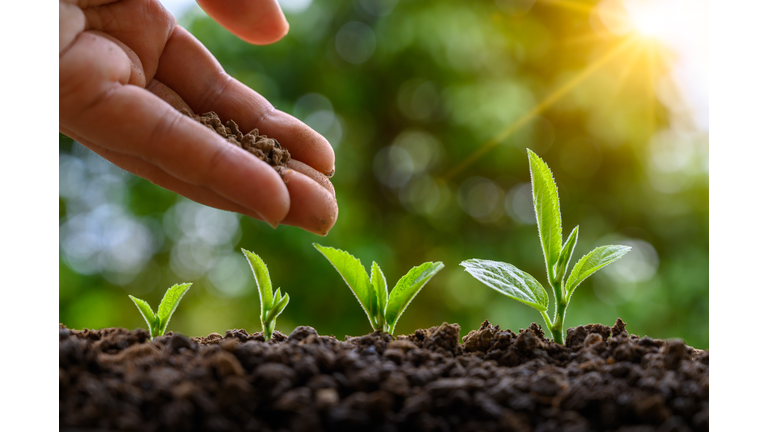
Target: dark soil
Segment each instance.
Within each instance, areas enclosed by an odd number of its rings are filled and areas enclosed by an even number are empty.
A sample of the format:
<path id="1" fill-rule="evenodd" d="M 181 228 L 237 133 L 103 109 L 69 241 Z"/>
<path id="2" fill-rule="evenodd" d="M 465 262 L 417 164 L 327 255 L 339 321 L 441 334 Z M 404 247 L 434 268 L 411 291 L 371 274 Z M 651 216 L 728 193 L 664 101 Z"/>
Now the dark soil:
<path id="1" fill-rule="evenodd" d="M 276 139 L 267 137 L 266 135 L 260 135 L 258 129 L 254 129 L 247 133 L 243 134 L 234 120 L 229 120 L 225 125 L 220 119 L 218 115 L 214 112 L 210 112 L 199 115 L 195 114 L 188 110 L 184 110 L 183 113 L 214 131 L 224 138 L 230 143 L 247 151 L 261 160 L 271 165 L 282 175 L 285 168 L 290 158 L 290 154 L 288 150 L 280 145 Z"/>
<path id="2" fill-rule="evenodd" d="M 150 341 L 147 331 L 116 328 L 76 331 L 60 325 L 60 426 L 65 430 L 83 429 L 154 431 L 449 431 L 631 431 L 708 431 L 709 374 L 709 352 L 691 348 L 679 340 L 659 340 L 627 334 L 621 319 L 612 327 L 596 324 L 568 329 L 566 346 L 553 344 L 536 323 L 516 334 L 485 322 L 459 341 L 460 326 L 445 324 L 394 339 L 386 334 L 375 333 L 342 341 L 319 335 L 312 327 L 298 327 L 288 336 L 276 331 L 273 340 L 265 344 L 261 333 L 249 334 L 243 330 L 230 330 L 223 336 L 215 333 L 203 338 L 188 338 L 179 334 L 169 334 Z"/>

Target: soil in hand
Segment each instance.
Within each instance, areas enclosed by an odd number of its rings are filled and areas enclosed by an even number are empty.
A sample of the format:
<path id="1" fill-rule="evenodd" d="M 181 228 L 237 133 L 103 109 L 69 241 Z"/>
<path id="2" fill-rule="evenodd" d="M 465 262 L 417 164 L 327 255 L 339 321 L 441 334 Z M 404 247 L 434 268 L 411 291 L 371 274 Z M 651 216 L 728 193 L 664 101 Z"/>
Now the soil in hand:
<path id="1" fill-rule="evenodd" d="M 287 164 L 291 157 L 289 151 L 280 145 L 276 139 L 267 137 L 266 135 L 260 135 L 258 129 L 254 129 L 247 133 L 243 134 L 234 120 L 228 120 L 225 125 L 215 112 L 210 112 L 199 115 L 195 114 L 188 110 L 184 110 L 183 113 L 214 131 L 230 143 L 243 149 L 275 168 L 282 177 Z"/>
<path id="2" fill-rule="evenodd" d="M 312 327 L 298 327 L 288 336 L 276 331 L 272 340 L 265 343 L 261 333 L 249 334 L 243 330 L 229 330 L 224 336 L 215 333 L 203 338 L 188 338 L 180 334 L 169 334 L 150 341 L 146 330 L 109 329 L 76 331 L 60 326 L 60 424 L 61 428 L 156 431 L 479 431 L 617 431 L 624 432 L 709 430 L 708 351 L 696 350 L 679 340 L 659 340 L 627 334 L 621 319 L 612 328 L 597 324 L 569 329 L 565 346 L 552 343 L 537 324 L 516 333 L 486 323 L 459 341 L 460 326 L 446 324 L 395 338 L 381 332 L 339 341 L 332 337 L 320 336 Z"/>

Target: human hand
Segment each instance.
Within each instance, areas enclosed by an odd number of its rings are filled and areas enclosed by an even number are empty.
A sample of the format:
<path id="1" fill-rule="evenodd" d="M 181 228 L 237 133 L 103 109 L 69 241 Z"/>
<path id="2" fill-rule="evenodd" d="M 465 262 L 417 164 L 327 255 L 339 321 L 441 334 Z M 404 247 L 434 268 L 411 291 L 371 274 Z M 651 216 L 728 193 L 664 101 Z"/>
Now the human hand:
<path id="1" fill-rule="evenodd" d="M 61 131 L 123 169 L 205 205 L 244 214 L 267 222 L 276 227 L 278 223 L 296 226 L 324 236 L 335 223 L 338 211 L 333 187 L 327 177 L 334 173 L 335 155 L 327 140 L 297 119 L 276 109 L 263 97 L 227 74 L 208 50 L 186 30 L 176 25 L 175 18 L 156 0 L 60 0 L 59 37 L 59 125 Z M 288 25 L 276 0 L 198 0 L 199 4 L 217 21 L 241 39 L 254 44 L 267 44 L 277 41 L 287 33 Z M 284 181 L 272 167 L 226 141 L 213 131 L 179 112 L 186 105 L 195 113 L 214 111 L 224 120 L 233 119 L 246 131 L 256 128 L 288 149 L 292 158 Z"/>

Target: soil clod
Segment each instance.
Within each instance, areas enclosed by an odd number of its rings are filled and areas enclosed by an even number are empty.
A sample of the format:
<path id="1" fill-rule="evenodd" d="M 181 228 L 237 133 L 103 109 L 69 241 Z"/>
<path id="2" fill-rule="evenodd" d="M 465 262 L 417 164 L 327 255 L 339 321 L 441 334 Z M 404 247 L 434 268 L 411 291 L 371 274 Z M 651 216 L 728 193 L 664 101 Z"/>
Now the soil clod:
<path id="1" fill-rule="evenodd" d="M 243 134 L 234 120 L 228 120 L 225 125 L 214 111 L 198 115 L 186 110 L 182 112 L 217 133 L 231 144 L 243 149 L 263 161 L 270 165 L 282 176 L 291 157 L 289 152 L 286 148 L 282 147 L 276 139 L 267 137 L 266 135 L 260 135 L 258 129 L 254 129 L 247 133 Z"/>

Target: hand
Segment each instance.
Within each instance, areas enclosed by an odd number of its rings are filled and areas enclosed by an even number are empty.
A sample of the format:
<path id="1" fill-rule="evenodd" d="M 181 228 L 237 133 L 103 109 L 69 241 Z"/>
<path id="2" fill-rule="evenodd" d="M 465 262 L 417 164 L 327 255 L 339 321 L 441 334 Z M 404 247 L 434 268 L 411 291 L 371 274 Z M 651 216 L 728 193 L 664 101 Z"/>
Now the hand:
<path id="1" fill-rule="evenodd" d="M 60 0 L 59 123 L 61 131 L 122 168 L 205 205 L 244 214 L 267 222 L 274 226 L 280 223 L 296 226 L 324 236 L 335 223 L 338 211 L 333 188 L 325 175 L 333 175 L 335 158 L 332 148 L 323 137 L 295 118 L 274 108 L 266 99 L 228 75 L 204 46 L 176 22 L 157 0 Z M 199 4 L 217 21 L 245 41 L 256 44 L 267 44 L 277 41 L 287 33 L 288 25 L 276 0 L 199 0 Z M 234 119 L 245 132 L 257 127 L 260 133 L 276 139 L 291 152 L 292 160 L 284 182 L 274 169 L 178 111 L 188 105 L 195 114 L 214 111 L 224 120 Z"/>

